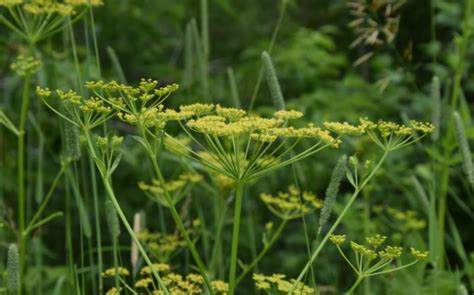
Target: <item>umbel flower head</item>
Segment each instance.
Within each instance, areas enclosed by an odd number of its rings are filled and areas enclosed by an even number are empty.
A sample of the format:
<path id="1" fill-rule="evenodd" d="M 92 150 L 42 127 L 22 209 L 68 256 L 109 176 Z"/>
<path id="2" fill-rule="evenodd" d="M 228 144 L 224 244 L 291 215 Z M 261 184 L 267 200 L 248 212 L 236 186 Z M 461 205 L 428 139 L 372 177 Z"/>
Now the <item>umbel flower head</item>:
<path id="1" fill-rule="evenodd" d="M 11 15 L 10 19 L 3 16 L 0 17 L 0 24 L 2 23 L 7 27 L 25 39 L 30 43 L 33 44 L 54 34 L 60 30 L 64 25 L 64 20 L 71 16 L 75 16 L 74 21 L 82 16 L 87 7 L 92 7 L 104 5 L 104 0 L 66 0 L 62 1 L 56 0 L 0 0 L 0 8 L 6 7 Z M 18 17 L 19 13 L 22 17 Z"/>
<path id="2" fill-rule="evenodd" d="M 202 174 L 196 173 L 186 172 L 179 175 L 177 179 L 170 181 L 166 182 L 164 189 L 159 180 L 154 179 L 151 184 L 147 184 L 144 182 L 139 182 L 138 187 L 146 193 L 151 199 L 156 201 L 162 205 L 168 207 L 170 206 L 164 196 L 165 189 L 170 194 L 174 203 L 175 204 L 181 200 L 190 190 L 193 184 L 200 182 L 203 178 Z"/>
<path id="3" fill-rule="evenodd" d="M 265 291 L 268 294 L 286 294 L 291 290 L 293 285 L 295 281 L 294 279 L 290 280 L 286 280 L 286 275 L 282 274 L 275 274 L 268 276 L 261 274 L 253 273 L 253 279 L 257 288 L 257 289 Z M 308 295 L 316 293 L 314 289 L 300 282 L 298 282 L 296 286 L 293 290 L 293 294 L 302 295 Z"/>
<path id="4" fill-rule="evenodd" d="M 181 106 L 178 111 L 168 110 L 161 112 L 165 114 L 170 113 L 178 123 L 192 140 L 199 150 L 195 152 L 185 145 L 181 146 L 188 152 L 182 156 L 198 161 L 204 166 L 236 181 L 249 181 L 309 156 L 327 147 L 338 147 L 340 143 L 338 139 L 331 136 L 329 132 L 311 124 L 301 128 L 288 126 L 288 120 L 301 117 L 302 113 L 295 111 L 277 111 L 272 118 L 266 118 L 254 115 L 249 115 L 243 110 L 232 108 L 223 107 L 219 105 L 197 103 L 190 105 Z M 313 143 L 301 153 L 293 153 L 298 144 L 305 139 Z M 157 115 L 163 117 L 162 113 Z"/>
<path id="5" fill-rule="evenodd" d="M 434 126 L 430 123 L 425 123 L 412 120 L 409 126 L 380 120 L 376 123 L 365 118 L 360 118 L 359 125 L 352 125 L 346 122 L 342 123 L 338 122 L 325 122 L 324 126 L 328 129 L 340 135 L 358 135 L 367 134 L 372 140 L 376 144 L 386 151 L 392 151 L 409 145 L 419 140 L 434 130 Z"/>
<path id="6" fill-rule="evenodd" d="M 105 104 L 104 101 L 97 97 L 84 98 L 77 93 L 71 90 L 67 91 L 57 90 L 53 92 L 47 88 L 42 88 L 38 86 L 36 88 L 36 93 L 51 110 L 70 123 L 77 127 L 87 130 L 93 129 L 106 121 L 114 115 L 113 109 Z M 57 108 L 53 107 L 51 103 L 47 99 L 54 95 L 58 97 L 62 107 Z"/>
<path id="7" fill-rule="evenodd" d="M 260 194 L 260 198 L 271 212 L 280 218 L 286 220 L 298 218 L 313 211 L 315 209 L 320 209 L 323 204 L 322 200 L 318 199 L 315 194 L 307 191 L 301 192 L 296 186 L 292 185 L 288 188 L 288 192 L 280 192 L 276 195 L 272 195 L 265 193 Z"/>
<path id="8" fill-rule="evenodd" d="M 392 272 L 408 267 L 427 257 L 428 253 L 411 248 L 411 253 L 415 260 L 407 264 L 401 266 L 393 267 L 393 261 L 397 260 L 403 254 L 403 248 L 398 246 L 386 245 L 382 250 L 378 250 L 381 245 L 385 243 L 387 237 L 382 235 L 378 234 L 364 238 L 368 245 L 360 244 L 354 241 L 350 241 L 350 247 L 355 256 L 355 261 L 351 262 L 341 248 L 341 245 L 346 241 L 346 235 L 330 235 L 329 240 L 334 244 L 335 244 L 340 254 L 349 265 L 357 274 L 361 278 Z"/>

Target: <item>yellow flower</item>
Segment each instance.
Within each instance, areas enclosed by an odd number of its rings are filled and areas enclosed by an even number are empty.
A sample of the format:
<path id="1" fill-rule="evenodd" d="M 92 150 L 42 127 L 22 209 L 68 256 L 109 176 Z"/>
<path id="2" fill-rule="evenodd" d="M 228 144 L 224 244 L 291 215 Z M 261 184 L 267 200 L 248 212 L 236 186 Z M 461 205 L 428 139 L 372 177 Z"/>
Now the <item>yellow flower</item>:
<path id="1" fill-rule="evenodd" d="M 330 235 L 329 237 L 330 241 L 337 245 L 340 245 L 344 243 L 346 239 L 346 235 Z"/>
<path id="2" fill-rule="evenodd" d="M 302 112 L 294 110 L 280 110 L 276 112 L 272 115 L 276 118 L 284 120 L 297 119 L 303 117 L 304 114 Z"/>
<path id="3" fill-rule="evenodd" d="M 102 274 L 103 277 L 112 277 L 116 275 L 116 274 L 120 276 L 127 276 L 129 275 L 129 271 L 125 268 L 121 267 L 116 267 L 118 268 L 110 268 L 105 270 Z"/>
<path id="4" fill-rule="evenodd" d="M 430 252 L 425 251 L 421 251 L 414 249 L 416 248 L 411 247 L 410 250 L 411 250 L 411 254 L 418 260 L 426 259 L 428 257 L 429 253 Z"/>
<path id="5" fill-rule="evenodd" d="M 152 267 L 153 269 L 154 271 L 159 272 L 169 271 L 170 270 L 170 266 L 168 264 L 160 263 L 154 263 L 151 268 L 150 266 L 146 266 L 141 269 L 140 272 L 141 275 L 150 274 L 152 273 Z"/>

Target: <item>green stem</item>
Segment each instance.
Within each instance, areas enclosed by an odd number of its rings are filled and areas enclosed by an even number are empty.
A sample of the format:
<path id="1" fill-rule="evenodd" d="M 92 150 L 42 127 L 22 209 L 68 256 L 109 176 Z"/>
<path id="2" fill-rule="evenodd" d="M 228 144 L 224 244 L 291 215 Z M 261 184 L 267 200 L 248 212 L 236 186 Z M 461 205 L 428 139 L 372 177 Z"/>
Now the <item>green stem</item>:
<path id="1" fill-rule="evenodd" d="M 19 256 L 19 280 L 20 284 L 18 288 L 18 294 L 22 294 L 23 270 L 25 261 L 26 247 L 26 240 L 23 234 L 25 227 L 25 187 L 25 165 L 24 161 L 25 151 L 25 130 L 27 115 L 29 107 L 30 95 L 31 74 L 27 74 L 24 79 L 19 126 L 18 145 L 18 157 L 17 161 L 18 169 L 18 234 Z"/>
<path id="2" fill-rule="evenodd" d="M 165 294 L 170 294 L 168 290 L 158 274 L 154 268 L 152 263 L 147 254 L 145 250 L 136 236 L 134 232 L 122 210 L 111 185 L 110 180 L 101 174 L 104 186 L 108 195 L 114 206 L 117 213 L 125 227 L 127 231 L 138 248 L 140 253 L 145 261 L 147 265 L 151 267 L 153 275 L 162 289 L 167 293 Z"/>
<path id="3" fill-rule="evenodd" d="M 107 194 L 112 202 L 117 213 L 133 241 L 136 245 L 145 262 L 151 269 L 152 273 L 154 277 L 157 281 L 159 285 L 167 295 L 171 295 L 168 289 L 154 268 L 152 263 L 145 250 L 136 236 L 120 206 L 113 190 L 110 179 L 107 177 L 108 173 L 106 170 L 105 173 L 100 173 L 101 178 Z M 97 161 L 101 161 L 97 156 L 96 151 L 93 145 L 91 136 L 88 130 L 84 130 L 89 152 L 91 156 L 96 162 L 96 166 L 99 167 Z"/>
<path id="4" fill-rule="evenodd" d="M 103 269 L 102 248 L 101 242 L 102 240 L 101 235 L 100 218 L 99 209 L 98 192 L 97 188 L 96 169 L 95 171 L 92 158 L 89 155 L 89 165 L 91 177 L 92 189 L 94 208 L 94 212 L 96 232 L 97 238 L 96 244 L 97 250 L 98 270 L 99 284 L 99 294 L 103 294 L 103 279 L 101 274 Z"/>
<path id="5" fill-rule="evenodd" d="M 362 281 L 363 281 L 364 277 L 363 275 L 359 275 L 357 279 L 350 289 L 347 293 L 348 294 L 353 294 L 353 293 Z"/>
<path id="6" fill-rule="evenodd" d="M 238 254 L 238 249 L 239 235 L 241 214 L 243 195 L 244 184 L 240 181 L 236 182 L 235 195 L 235 201 L 233 234 L 232 241 L 231 256 L 229 272 L 229 295 L 233 295 L 235 293 L 236 279 L 237 258 Z"/>
<path id="7" fill-rule="evenodd" d="M 266 254 L 276 241 L 277 241 L 286 225 L 288 221 L 289 220 L 283 220 L 280 224 L 278 228 L 270 241 L 262 250 L 256 257 L 244 270 L 237 278 L 236 281 L 236 286 L 240 281 L 245 278 L 245 277 L 258 263 Z"/>
<path id="8" fill-rule="evenodd" d="M 210 281 L 205 267 L 199 254 L 189 236 L 186 230 L 184 225 L 181 220 L 180 216 L 175 207 L 172 199 L 169 193 L 166 188 L 166 182 L 162 174 L 155 155 L 151 149 L 151 147 L 148 143 L 147 150 L 148 154 L 150 158 L 156 175 L 163 189 L 165 198 L 168 203 L 172 216 L 180 232 L 183 236 L 188 247 L 195 261 L 200 272 L 204 279 L 206 285 L 210 293 L 213 294 L 211 282 Z"/>
<path id="9" fill-rule="evenodd" d="M 333 233 L 344 217 L 362 190 L 368 183 L 378 170 L 388 155 L 390 150 L 385 150 L 381 158 L 377 164 L 368 176 L 355 190 L 353 194 L 350 198 L 348 202 L 336 220 L 314 252 L 310 259 L 305 266 L 299 275 L 297 279 L 293 284 L 292 288 L 290 289 L 289 294 L 292 294 L 297 285 L 303 278 L 329 239 L 329 236 Z"/>

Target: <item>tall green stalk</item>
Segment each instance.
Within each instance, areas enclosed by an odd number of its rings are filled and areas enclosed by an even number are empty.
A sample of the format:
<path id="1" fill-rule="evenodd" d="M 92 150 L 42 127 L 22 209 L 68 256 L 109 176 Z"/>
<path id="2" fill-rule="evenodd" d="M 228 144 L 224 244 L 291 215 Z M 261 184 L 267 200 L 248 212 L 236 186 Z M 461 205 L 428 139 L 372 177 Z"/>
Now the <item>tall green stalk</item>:
<path id="1" fill-rule="evenodd" d="M 166 181 L 165 181 L 160 168 L 157 161 L 157 158 L 150 145 L 149 144 L 145 147 L 152 163 L 156 176 L 158 179 L 162 188 L 163 188 L 164 195 L 169 205 L 170 210 L 173 218 L 180 232 L 183 236 L 185 240 L 186 244 L 190 251 L 195 261 L 200 272 L 204 279 L 205 283 L 211 294 L 213 294 L 211 282 L 210 281 L 204 264 L 199 254 L 196 249 L 194 244 L 187 233 L 183 223 L 182 222 L 178 212 L 175 207 L 172 199 L 169 193 L 166 189 Z M 146 136 L 143 130 L 142 132 L 142 136 Z"/>
<path id="2" fill-rule="evenodd" d="M 233 228 L 232 243 L 229 272 L 229 295 L 233 295 L 235 293 L 236 279 L 236 273 L 238 253 L 239 235 L 241 216 L 243 196 L 244 184 L 241 182 L 237 182 L 235 189 L 235 199 L 234 216 L 233 221 L 234 223 Z"/>
<path id="3" fill-rule="evenodd" d="M 22 293 L 23 271 L 25 262 L 26 248 L 26 241 L 23 235 L 25 228 L 26 221 L 25 206 L 26 202 L 25 185 L 25 143 L 26 121 L 29 107 L 31 82 L 31 74 L 27 74 L 24 78 L 21 105 L 20 120 L 18 130 L 19 131 L 18 138 L 18 155 L 17 159 L 18 175 L 18 234 L 19 256 L 19 280 L 20 284 L 18 288 L 18 294 L 21 295 Z"/>

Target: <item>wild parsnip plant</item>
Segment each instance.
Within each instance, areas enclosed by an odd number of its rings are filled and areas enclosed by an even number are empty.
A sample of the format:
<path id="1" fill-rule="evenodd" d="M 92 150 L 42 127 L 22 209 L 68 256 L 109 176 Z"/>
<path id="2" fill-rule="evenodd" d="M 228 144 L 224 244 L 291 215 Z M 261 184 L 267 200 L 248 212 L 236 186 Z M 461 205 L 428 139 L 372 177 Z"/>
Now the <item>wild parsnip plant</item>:
<path id="1" fill-rule="evenodd" d="M 400 294 L 468 294 L 474 287 L 474 257 L 468 223 L 474 219 L 472 144 L 473 137 L 471 67 L 474 0 L 455 1 L 351 0 L 346 3 L 285 1 L 206 1 L 0 0 L 0 294 L 154 294 Z"/>
<path id="2" fill-rule="evenodd" d="M 393 267 L 393 262 L 402 255 L 403 248 L 396 246 L 386 245 L 383 251 L 380 247 L 385 241 L 387 237 L 378 234 L 373 236 L 365 238 L 367 246 L 351 241 L 350 246 L 356 261 L 352 262 L 340 247 L 346 241 L 346 235 L 331 235 L 329 238 L 332 243 L 337 246 L 337 250 L 351 268 L 357 275 L 357 279 L 347 293 L 352 295 L 357 288 L 365 278 L 395 272 L 411 266 L 415 264 L 420 260 L 428 257 L 428 252 L 424 252 L 417 250 L 412 247 L 410 250 L 414 258 L 412 262 L 404 264 L 400 266 Z"/>

